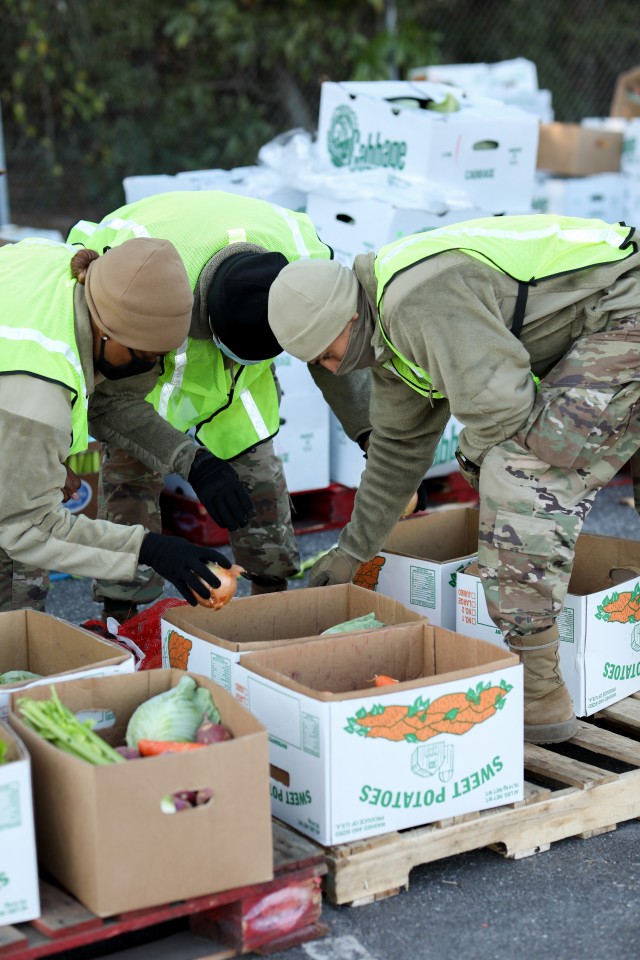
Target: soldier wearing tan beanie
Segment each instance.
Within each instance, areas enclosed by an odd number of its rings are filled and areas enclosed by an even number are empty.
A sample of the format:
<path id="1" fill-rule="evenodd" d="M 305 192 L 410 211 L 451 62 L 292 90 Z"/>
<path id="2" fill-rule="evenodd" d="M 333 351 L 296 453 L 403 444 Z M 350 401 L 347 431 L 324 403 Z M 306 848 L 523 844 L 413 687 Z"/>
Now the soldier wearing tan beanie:
<path id="1" fill-rule="evenodd" d="M 184 341 L 190 326 L 193 297 L 185 267 L 174 245 L 168 241 L 148 237 L 130 240 L 120 246 L 108 250 L 88 265 L 84 282 L 87 304 L 93 321 L 107 337 L 130 348 L 161 354 L 176 348 Z"/>

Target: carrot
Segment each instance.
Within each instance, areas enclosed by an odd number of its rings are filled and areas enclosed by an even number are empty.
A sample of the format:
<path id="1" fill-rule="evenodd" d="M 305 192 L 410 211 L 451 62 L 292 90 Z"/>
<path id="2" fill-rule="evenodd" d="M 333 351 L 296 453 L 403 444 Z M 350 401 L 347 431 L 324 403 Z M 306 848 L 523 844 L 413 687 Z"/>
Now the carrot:
<path id="1" fill-rule="evenodd" d="M 375 687 L 380 687 L 395 684 L 399 682 L 399 681 L 387 675 L 379 675 L 375 674 L 373 679 Z"/>
<path id="2" fill-rule="evenodd" d="M 141 740 L 138 741 L 138 750 L 142 756 L 155 756 L 164 754 L 179 753 L 187 752 L 205 747 L 207 744 L 192 742 Z"/>

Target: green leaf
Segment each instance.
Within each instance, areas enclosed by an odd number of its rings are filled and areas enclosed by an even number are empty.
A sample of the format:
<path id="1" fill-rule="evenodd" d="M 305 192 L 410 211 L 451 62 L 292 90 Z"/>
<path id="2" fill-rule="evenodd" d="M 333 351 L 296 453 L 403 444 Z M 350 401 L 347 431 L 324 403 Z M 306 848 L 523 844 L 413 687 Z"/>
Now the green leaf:
<path id="1" fill-rule="evenodd" d="M 455 720 L 459 712 L 459 708 L 455 707 L 457 708 L 453 708 L 444 715 L 444 719 L 451 721 Z"/>

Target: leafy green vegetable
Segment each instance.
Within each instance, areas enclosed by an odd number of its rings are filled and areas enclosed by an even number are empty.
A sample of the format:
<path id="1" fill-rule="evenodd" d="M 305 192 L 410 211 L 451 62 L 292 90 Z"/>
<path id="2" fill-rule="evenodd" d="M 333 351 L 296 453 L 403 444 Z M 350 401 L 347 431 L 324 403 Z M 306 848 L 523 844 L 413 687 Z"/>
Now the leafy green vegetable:
<path id="1" fill-rule="evenodd" d="M 322 635 L 372 629 L 383 628 L 385 624 L 377 620 L 373 612 L 333 626 L 323 631 Z"/>
<path id="2" fill-rule="evenodd" d="M 117 762 L 127 762 L 120 754 L 92 730 L 95 720 L 80 721 L 76 715 L 61 702 L 53 686 L 51 699 L 37 701 L 27 697 L 22 697 L 17 700 L 18 709 L 26 724 L 41 736 L 69 754 L 93 764 L 100 765 Z"/>
<path id="3" fill-rule="evenodd" d="M 140 740 L 194 741 L 199 726 L 203 719 L 208 719 L 215 723 L 219 723 L 221 718 L 208 690 L 203 687 L 199 687 L 191 677 L 186 676 L 181 678 L 177 686 L 144 702 L 136 709 L 130 718 L 126 733 L 126 744 L 134 748 Z"/>
<path id="4" fill-rule="evenodd" d="M 4 741 L 0 740 L 0 765 L 4 764 L 7 760 L 7 746 Z"/>
<path id="5" fill-rule="evenodd" d="M 8 671 L 3 674 L 0 674 L 0 685 L 4 684 L 15 683 L 33 679 L 41 679 L 43 675 L 41 675 L 24 670 L 15 670 L 11 671 Z"/>

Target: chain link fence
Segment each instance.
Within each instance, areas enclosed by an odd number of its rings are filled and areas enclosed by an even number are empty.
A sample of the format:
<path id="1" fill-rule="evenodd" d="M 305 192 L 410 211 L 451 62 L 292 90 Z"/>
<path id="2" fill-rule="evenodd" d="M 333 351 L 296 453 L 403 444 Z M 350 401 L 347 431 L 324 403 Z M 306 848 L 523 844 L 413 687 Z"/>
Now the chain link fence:
<path id="1" fill-rule="evenodd" d="M 340 65 L 346 58 L 328 56 L 323 68 L 301 68 L 309 56 L 306 48 L 299 51 L 300 70 L 262 64 L 257 39 L 240 67 L 219 68 L 203 45 L 182 50 L 158 37 L 152 62 L 141 60 L 121 21 L 116 21 L 118 36 L 85 36 L 79 14 L 69 39 L 69 58 L 75 41 L 99 44 L 100 69 L 95 72 L 111 90 L 111 104 L 102 105 L 100 85 L 85 68 L 70 77 L 63 48 L 36 85 L 28 104 L 16 88 L 27 73 L 16 69 L 38 53 L 38 44 L 65 44 L 65 36 L 37 32 L 15 17 L 16 0 L 0 0 L 15 15 L 10 23 L 18 35 L 6 36 L 0 71 L 6 176 L 1 178 L 0 217 L 18 224 L 65 229 L 80 217 L 98 217 L 124 201 L 123 176 L 254 165 L 260 146 L 278 134 L 295 127 L 315 130 L 321 81 L 353 79 Z M 377 17 L 371 16 L 371 35 L 383 30 L 388 40 L 378 78 L 408 75 L 407 68 L 435 64 L 490 63 L 522 57 L 536 63 L 539 88 L 550 90 L 555 119 L 570 122 L 608 114 L 617 75 L 640 64 L 640 5 L 629 0 L 476 0 L 425 0 L 418 2 L 355 0 L 355 7 L 362 7 L 362 20 L 377 7 Z M 430 41 L 399 68 L 399 44 L 392 41 L 419 29 Z M 70 10 L 77 0 L 55 0 L 50 10 Z M 243 0 L 247 19 L 252 17 L 253 2 Z M 113 64 L 105 68 L 105 51 L 112 50 Z M 25 0 L 21 10 L 38 6 L 38 0 Z M 172 130 L 168 131 L 166 106 L 170 101 Z M 307 4 L 300 2 L 298 17 L 304 18 Z M 348 49 L 349 36 L 341 37 L 343 48 Z M 339 15 L 341 3 L 332 4 Z M 127 6 L 114 0 L 115 8 Z"/>

